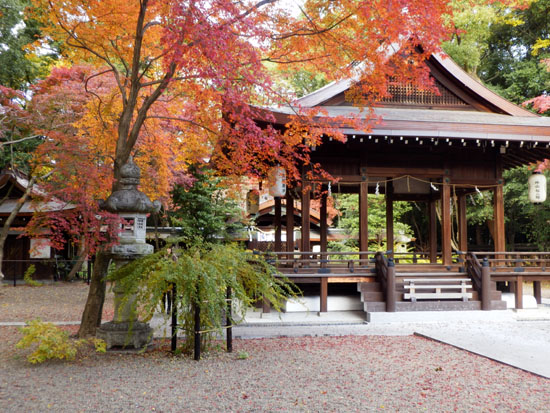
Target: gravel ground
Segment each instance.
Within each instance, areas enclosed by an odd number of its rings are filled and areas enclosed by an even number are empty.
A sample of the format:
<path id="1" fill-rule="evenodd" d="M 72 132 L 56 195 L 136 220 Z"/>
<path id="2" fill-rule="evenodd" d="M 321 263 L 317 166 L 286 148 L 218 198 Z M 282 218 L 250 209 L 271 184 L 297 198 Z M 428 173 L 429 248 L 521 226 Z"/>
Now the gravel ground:
<path id="1" fill-rule="evenodd" d="M 314 412 L 389 411 L 538 412 L 547 411 L 550 401 L 549 380 L 419 337 L 346 336 L 342 337 L 292 338 L 245 340 L 236 340 L 234 354 L 215 353 L 198 362 L 183 358 L 172 358 L 160 350 L 142 354 L 117 353 L 104 355 L 86 354 L 74 363 L 49 363 L 39 366 L 29 366 L 22 358 L 8 360 L 0 370 L 0 410 L 10 412 L 52 411 L 63 412 L 115 412 L 147 411 L 254 412 L 262 411 Z M 245 360 L 238 359 L 238 352 L 246 351 L 250 356 Z"/>
<path id="2" fill-rule="evenodd" d="M 68 283 L 58 282 L 36 287 L 21 285 L 16 286 L 6 285 L 0 288 L 0 322 L 24 322 L 39 317 L 44 321 L 80 321 L 88 293 L 88 284 L 81 282 Z M 104 306 L 103 319 L 107 321 L 112 319 L 114 311 L 113 300 L 113 294 L 108 291 Z"/>
<path id="3" fill-rule="evenodd" d="M 97 354 L 86 348 L 73 363 L 51 362 L 33 367 L 26 362 L 26 352 L 16 352 L 14 346 L 20 335 L 16 327 L 0 327 L 0 412 L 7 412 L 123 412 L 146 411 L 179 412 L 273 412 L 324 412 L 379 411 L 544 412 L 550 405 L 550 380 L 490 360 L 441 343 L 415 336 L 368 336 L 312 337 L 234 340 L 234 353 L 212 352 L 200 362 L 180 357 L 172 358 L 166 350 L 167 343 L 156 342 L 156 348 L 144 354 L 121 352 Z M 51 287 L 0 290 L 1 321 L 15 321 L 12 316 L 31 318 L 39 316 L 46 320 L 73 320 L 81 311 L 87 290 L 78 284 L 58 284 Z M 64 326 L 69 332 L 76 332 L 77 326 Z M 246 359 L 238 358 L 244 351 L 249 355 Z M 17 300 L 5 293 L 18 295 Z"/>

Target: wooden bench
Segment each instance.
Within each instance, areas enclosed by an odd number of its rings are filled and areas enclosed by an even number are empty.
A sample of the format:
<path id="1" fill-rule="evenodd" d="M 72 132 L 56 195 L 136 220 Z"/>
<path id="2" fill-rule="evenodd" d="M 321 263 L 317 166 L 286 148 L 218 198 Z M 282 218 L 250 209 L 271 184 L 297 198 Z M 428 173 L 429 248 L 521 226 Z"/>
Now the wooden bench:
<path id="1" fill-rule="evenodd" d="M 472 293 L 466 290 L 473 288 L 470 283 L 470 279 L 466 278 L 412 278 L 403 280 L 405 283 L 404 288 L 410 290 L 404 294 L 404 298 L 415 302 L 419 299 L 461 299 L 464 301 L 468 301 L 468 299 L 472 298 Z M 423 292 L 418 292 L 417 290 L 421 290 Z M 461 290 L 458 292 L 455 290 Z"/>

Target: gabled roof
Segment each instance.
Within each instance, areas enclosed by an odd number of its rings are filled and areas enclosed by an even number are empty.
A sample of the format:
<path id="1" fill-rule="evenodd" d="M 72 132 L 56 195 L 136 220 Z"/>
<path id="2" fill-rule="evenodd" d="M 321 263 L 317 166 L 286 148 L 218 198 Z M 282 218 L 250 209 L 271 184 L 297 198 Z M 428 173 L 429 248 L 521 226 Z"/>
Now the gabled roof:
<path id="1" fill-rule="evenodd" d="M 10 170 L 3 170 L 0 175 L 0 191 L 9 184 L 13 184 L 18 193 L 11 193 L 9 198 L 0 203 L 0 216 L 6 216 L 10 214 L 15 207 L 19 198 L 25 191 L 29 184 L 29 180 L 27 176 L 21 172 L 8 169 Z M 54 199 L 47 202 L 40 202 L 26 201 L 19 212 L 19 215 L 31 215 L 37 212 L 49 212 L 74 209 L 74 205 L 62 201 L 58 199 Z M 31 189 L 31 198 L 34 196 L 42 196 L 46 194 L 36 185 Z"/>
<path id="2" fill-rule="evenodd" d="M 477 111 L 497 113 L 513 116 L 536 117 L 539 116 L 504 99 L 486 87 L 467 73 L 446 54 L 433 54 L 426 62 L 435 81 L 458 99 L 465 102 Z M 297 100 L 295 106 L 307 108 L 323 106 L 352 106 L 341 103 L 336 105 L 330 101 L 349 90 L 357 79 L 350 78 L 333 82 Z"/>

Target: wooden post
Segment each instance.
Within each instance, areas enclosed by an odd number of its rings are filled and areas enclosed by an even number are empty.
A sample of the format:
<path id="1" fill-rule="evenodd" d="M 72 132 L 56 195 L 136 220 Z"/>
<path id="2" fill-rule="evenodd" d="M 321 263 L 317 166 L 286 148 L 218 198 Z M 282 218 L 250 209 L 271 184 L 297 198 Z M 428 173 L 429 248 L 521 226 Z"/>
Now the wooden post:
<path id="1" fill-rule="evenodd" d="M 302 195 L 301 204 L 301 221 L 302 225 L 301 232 L 301 252 L 309 252 L 311 248 L 310 247 L 310 191 L 308 187 L 310 183 L 303 181 Z"/>
<path id="2" fill-rule="evenodd" d="M 436 205 L 436 201 L 432 199 L 429 202 L 429 243 L 430 263 L 437 263 L 437 226 Z"/>
<path id="3" fill-rule="evenodd" d="M 395 282 L 395 268 L 394 263 L 392 258 L 389 258 L 388 261 L 387 275 L 386 292 L 386 312 L 395 312 L 396 310 Z"/>
<path id="4" fill-rule="evenodd" d="M 231 353 L 233 348 L 232 345 L 233 338 L 232 331 L 232 322 L 233 324 L 232 315 L 232 294 L 231 287 L 227 287 L 226 292 L 226 297 L 227 301 L 226 306 L 226 352 Z"/>
<path id="5" fill-rule="evenodd" d="M 320 313 L 327 312 L 328 286 L 328 281 L 327 277 L 321 277 L 320 280 Z"/>
<path id="6" fill-rule="evenodd" d="M 484 258 L 482 264 L 482 269 L 481 278 L 482 276 L 481 284 L 482 310 L 487 311 L 491 310 L 491 280 L 489 263 L 487 259 L 488 258 Z"/>
<path id="7" fill-rule="evenodd" d="M 451 265 L 452 261 L 451 236 L 451 217 L 450 204 L 451 200 L 450 195 L 450 186 L 448 183 L 448 178 L 444 178 L 444 184 L 442 185 L 441 196 L 441 216 L 442 224 L 441 235 L 442 253 L 443 265 Z"/>
<path id="8" fill-rule="evenodd" d="M 368 186 L 368 182 L 360 182 L 359 207 L 359 251 L 368 251 Z"/>
<path id="9" fill-rule="evenodd" d="M 320 248 L 321 252 L 326 252 L 327 250 L 328 223 L 327 222 L 327 193 L 323 193 L 321 196 L 320 217 Z M 326 254 L 322 255 L 322 259 L 327 259 Z"/>
<path id="10" fill-rule="evenodd" d="M 294 252 L 294 201 L 289 191 L 287 189 L 286 198 L 286 252 Z M 291 259 L 290 255 L 286 258 Z"/>
<path id="11" fill-rule="evenodd" d="M 523 309 L 523 276 L 518 276 L 516 277 L 515 286 L 516 286 L 515 291 L 515 308 L 518 309 Z"/>
<path id="12" fill-rule="evenodd" d="M 193 307 L 194 307 L 194 360 L 199 362 L 201 355 L 201 345 L 200 322 L 200 307 L 198 303 L 195 303 Z"/>
<path id="13" fill-rule="evenodd" d="M 275 217 L 274 221 L 275 229 L 275 239 L 274 250 L 277 252 L 281 252 L 282 250 L 281 233 L 282 235 L 281 220 L 281 197 L 274 197 L 274 201 Z"/>
<path id="14" fill-rule="evenodd" d="M 467 234 L 466 201 L 466 195 L 461 193 L 458 197 L 458 228 L 459 248 L 461 252 L 467 252 L 468 246 Z"/>
<path id="15" fill-rule="evenodd" d="M 493 218 L 494 222 L 494 232 L 495 252 L 503 252 L 506 250 L 505 243 L 505 234 L 504 211 L 503 188 L 501 184 L 500 184 L 494 188 L 494 214 Z M 498 255 L 494 258 L 505 258 Z"/>
<path id="16" fill-rule="evenodd" d="M 263 298 L 262 303 L 262 312 L 265 313 L 270 313 L 271 311 L 271 305 L 268 299 Z"/>
<path id="17" fill-rule="evenodd" d="M 386 247 L 388 251 L 393 251 L 390 253 L 390 257 L 393 257 L 394 242 L 393 215 L 393 201 L 392 196 L 393 190 L 393 186 L 391 182 L 388 182 L 386 190 L 386 239 L 387 243 Z"/>
<path id="18" fill-rule="evenodd" d="M 533 290 L 534 296 L 538 305 L 542 303 L 542 297 L 541 282 L 539 281 L 533 281 Z"/>
<path id="19" fill-rule="evenodd" d="M 176 285 L 174 282 L 172 285 L 171 297 L 167 297 L 171 302 L 170 307 L 171 305 L 171 350 L 173 354 L 176 351 L 177 347 L 177 302 Z"/>

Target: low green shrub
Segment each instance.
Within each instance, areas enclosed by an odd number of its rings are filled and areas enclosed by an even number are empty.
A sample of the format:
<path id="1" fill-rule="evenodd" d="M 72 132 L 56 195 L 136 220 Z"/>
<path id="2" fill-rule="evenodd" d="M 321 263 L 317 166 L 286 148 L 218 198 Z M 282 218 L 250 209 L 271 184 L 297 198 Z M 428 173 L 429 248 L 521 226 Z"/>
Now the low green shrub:
<path id="1" fill-rule="evenodd" d="M 16 348 L 21 349 L 25 349 L 34 346 L 34 351 L 26 358 L 31 364 L 38 364 L 53 359 L 65 360 L 69 361 L 75 359 L 79 347 L 88 342 L 92 343 L 95 347 L 96 351 L 104 353 L 106 350 L 106 343 L 102 340 L 95 338 L 88 340 L 83 339 L 79 340 L 74 340 L 69 337 L 69 333 L 48 322 L 43 322 L 38 318 L 27 322 L 25 327 L 19 328 L 24 337 L 16 344 Z"/>
<path id="2" fill-rule="evenodd" d="M 28 285 L 34 287 L 42 286 L 42 283 L 36 281 L 31 277 L 35 274 L 36 269 L 33 263 L 27 269 L 24 274 L 23 279 L 27 286 Z"/>

